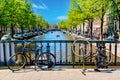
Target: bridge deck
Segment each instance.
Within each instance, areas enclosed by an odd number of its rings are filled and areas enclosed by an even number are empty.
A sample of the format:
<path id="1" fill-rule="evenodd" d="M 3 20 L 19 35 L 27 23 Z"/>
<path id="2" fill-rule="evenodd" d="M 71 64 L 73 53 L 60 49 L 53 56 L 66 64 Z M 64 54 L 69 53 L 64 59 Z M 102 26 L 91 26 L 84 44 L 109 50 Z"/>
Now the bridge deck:
<path id="1" fill-rule="evenodd" d="M 114 69 L 116 68 L 107 70 L 101 70 L 101 72 L 94 72 L 94 70 L 92 69 L 87 69 L 86 71 L 86 75 L 84 75 L 81 73 L 81 69 L 62 68 L 58 67 L 60 68 L 55 68 L 51 70 L 45 71 L 41 71 L 41 70 L 37 72 L 37 71 L 32 70 L 34 69 L 26 69 L 15 72 L 14 73 L 7 69 L 3 70 L 0 70 L 0 80 L 120 80 L 120 68 Z"/>

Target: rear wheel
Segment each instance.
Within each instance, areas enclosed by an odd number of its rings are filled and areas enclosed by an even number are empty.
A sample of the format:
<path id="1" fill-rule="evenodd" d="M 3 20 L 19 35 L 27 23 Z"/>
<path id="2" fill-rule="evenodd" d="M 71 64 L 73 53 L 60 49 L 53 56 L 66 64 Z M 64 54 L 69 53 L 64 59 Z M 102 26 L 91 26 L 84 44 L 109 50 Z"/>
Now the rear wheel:
<path id="1" fill-rule="evenodd" d="M 45 70 L 51 68 L 55 65 L 55 56 L 51 53 L 47 53 L 45 52 L 41 54 L 40 55 L 37 60 L 39 60 L 37 62 L 37 66 L 38 66 L 43 70 Z"/>
<path id="2" fill-rule="evenodd" d="M 7 64 L 9 69 L 13 71 L 17 71 L 21 69 L 22 67 L 23 69 L 24 64 L 25 66 L 26 60 L 25 56 L 20 53 L 19 53 L 17 54 L 16 54 L 10 57 L 10 59 L 9 59 Z"/>
<path id="3" fill-rule="evenodd" d="M 97 51 L 97 55 L 95 57 L 95 64 L 97 68 L 107 68 L 110 64 L 112 61 L 112 54 L 109 50 L 105 49 L 103 50 L 99 50 Z"/>

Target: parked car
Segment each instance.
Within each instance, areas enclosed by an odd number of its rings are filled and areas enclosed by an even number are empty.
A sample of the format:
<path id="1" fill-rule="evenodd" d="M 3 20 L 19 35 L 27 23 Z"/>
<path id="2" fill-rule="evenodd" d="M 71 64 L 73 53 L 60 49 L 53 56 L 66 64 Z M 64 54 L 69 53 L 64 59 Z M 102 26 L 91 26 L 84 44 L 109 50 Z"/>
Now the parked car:
<path id="1" fill-rule="evenodd" d="M 9 32 L 8 34 L 2 36 L 1 40 L 11 40 L 11 36 Z"/>
<path id="2" fill-rule="evenodd" d="M 23 35 L 19 33 L 15 34 L 12 36 L 16 39 L 22 39 L 23 37 Z"/>
<path id="3" fill-rule="evenodd" d="M 39 34 L 42 35 L 44 33 L 41 31 L 39 31 Z"/>
<path id="4" fill-rule="evenodd" d="M 23 33 L 23 37 L 26 38 L 28 37 L 28 34 L 27 33 Z"/>

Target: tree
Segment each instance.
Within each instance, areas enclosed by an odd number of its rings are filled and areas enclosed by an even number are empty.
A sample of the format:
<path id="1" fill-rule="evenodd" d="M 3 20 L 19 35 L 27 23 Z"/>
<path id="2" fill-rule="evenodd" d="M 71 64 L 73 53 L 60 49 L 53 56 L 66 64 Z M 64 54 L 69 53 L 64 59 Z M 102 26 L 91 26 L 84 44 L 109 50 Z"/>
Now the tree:
<path id="1" fill-rule="evenodd" d="M 38 19 L 37 15 L 33 12 L 32 8 L 32 4 L 27 0 L 8 0 L 10 1 L 6 0 L 0 0 L 0 26 L 4 27 L 8 27 L 11 28 L 12 37 L 15 32 L 15 29 L 13 28 L 17 27 L 15 26 L 20 27 L 21 31 L 23 32 L 24 29 L 33 30 L 31 29 L 37 28 L 38 25 L 42 27 L 47 28 L 49 25 L 47 21 L 46 21 L 42 18 L 40 18 L 40 15 Z"/>
<path id="2" fill-rule="evenodd" d="M 120 31 L 120 1 L 118 0 L 108 0 L 111 2 L 110 7 L 111 7 L 110 11 L 110 15 L 114 17 L 115 19 L 119 21 L 119 33 Z"/>
<path id="3" fill-rule="evenodd" d="M 92 26 L 94 19 L 94 18 L 99 17 L 101 21 L 101 33 L 100 31 L 101 35 L 101 40 L 102 38 L 103 30 L 104 16 L 108 10 L 110 6 L 109 7 L 110 3 L 110 0 L 109 1 L 107 0 L 72 0 L 72 3 L 71 7 L 72 5 L 71 9 L 73 10 L 77 8 L 78 6 L 79 13 L 77 14 L 82 14 L 83 16 L 84 17 L 80 17 L 83 21 L 83 24 L 85 20 L 86 22 L 86 20 L 89 21 L 89 24 L 91 36 L 92 36 Z M 78 16 L 77 16 L 74 14 L 76 16 L 73 16 L 78 18 Z M 76 12 L 78 11 L 73 12 L 75 13 Z"/>
<path id="4" fill-rule="evenodd" d="M 31 11 L 31 4 L 26 0 L 8 0 L 10 1 L 5 0 L 1 0 L 2 4 L 1 2 L 2 6 L 1 4 L 2 7 L 0 7 L 0 11 L 2 11 L 1 14 L 0 21 L 3 23 L 0 23 L 0 25 L 4 26 L 8 26 L 11 27 L 11 32 L 13 36 L 14 33 L 14 28 L 16 25 L 17 24 L 21 26 L 22 24 L 22 26 L 25 25 L 28 19 L 27 20 L 26 15 L 28 15 L 26 11 Z M 4 25 L 5 24 L 7 25 Z"/>
<path id="5" fill-rule="evenodd" d="M 66 21 L 63 20 L 58 23 L 58 28 L 61 29 L 67 29 L 66 25 Z"/>
<path id="6" fill-rule="evenodd" d="M 43 19 L 41 15 L 37 15 L 37 25 L 39 29 L 42 29 L 42 21 Z"/>
<path id="7" fill-rule="evenodd" d="M 84 26 L 85 21 L 86 23 L 86 19 L 89 23 L 89 27 L 87 28 L 90 28 L 90 33 L 92 37 L 92 30 L 93 24 L 92 26 L 94 18 L 98 16 L 98 10 L 96 8 L 96 3 L 95 5 L 96 0 L 72 0 L 71 9 L 68 15 L 68 19 L 72 19 L 72 21 L 71 21 L 73 24 L 75 26 L 80 24 L 83 23 L 83 28 Z"/>

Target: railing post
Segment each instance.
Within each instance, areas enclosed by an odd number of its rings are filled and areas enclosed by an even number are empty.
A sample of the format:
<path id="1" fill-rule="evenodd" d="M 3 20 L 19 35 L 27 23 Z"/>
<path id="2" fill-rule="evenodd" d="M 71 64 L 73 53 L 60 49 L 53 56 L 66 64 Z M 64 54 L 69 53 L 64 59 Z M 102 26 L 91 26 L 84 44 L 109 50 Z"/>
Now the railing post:
<path id="1" fill-rule="evenodd" d="M 54 42 L 54 49 L 55 61 L 55 65 L 56 63 L 56 42 Z"/>
<path id="2" fill-rule="evenodd" d="M 93 56 L 92 58 L 92 51 L 93 53 L 92 49 L 93 45 L 92 47 L 92 43 L 90 43 L 90 64 L 92 64 L 92 60 Z"/>
<path id="3" fill-rule="evenodd" d="M 0 66 L 4 65 L 4 49 L 3 51 L 4 47 L 3 49 L 3 43 L 0 43 Z"/>
<path id="4" fill-rule="evenodd" d="M 82 54 L 80 49 L 79 50 L 79 55 Z M 79 59 L 79 65 L 81 61 L 81 60 L 80 56 Z M 80 48 L 80 43 L 79 42 L 79 46 Z"/>
<path id="5" fill-rule="evenodd" d="M 50 46 L 48 41 L 47 44 L 47 51 L 45 51 L 49 53 L 50 51 Z"/>
<path id="6" fill-rule="evenodd" d="M 62 53 L 61 42 L 60 43 L 60 63 L 62 63 Z"/>
<path id="7" fill-rule="evenodd" d="M 68 60 L 68 53 L 67 48 L 68 50 L 67 43 L 66 41 L 66 60 L 65 60 L 67 64 L 68 62 L 67 58 Z"/>
<path id="8" fill-rule="evenodd" d="M 110 41 L 109 50 L 110 50 L 109 55 L 109 62 L 111 57 L 112 51 L 111 53 L 112 46 L 111 48 L 111 43 Z"/>
<path id="9" fill-rule="evenodd" d="M 11 43 L 9 43 L 9 47 L 10 51 L 9 49 L 10 56 L 12 56 L 11 49 Z"/>
<path id="10" fill-rule="evenodd" d="M 2 65 L 6 65 L 7 63 L 6 56 L 6 52 L 5 43 L 3 41 L 3 51 L 4 55 L 3 53 L 4 57 L 4 64 Z"/>
<path id="11" fill-rule="evenodd" d="M 115 42 L 115 58 L 114 65 L 118 64 L 117 63 L 117 42 Z"/>
<path id="12" fill-rule="evenodd" d="M 85 47 L 84 45 L 85 51 L 84 52 L 86 53 L 83 53 L 83 56 L 87 54 L 87 49 L 86 51 L 87 47 L 87 42 L 85 40 L 84 43 Z M 86 60 L 87 59 L 83 60 L 83 64 L 86 64 Z"/>
<path id="13" fill-rule="evenodd" d="M 72 58 L 73 68 L 74 68 L 75 56 L 75 55 L 72 50 L 72 46 L 71 46 Z M 73 44 L 73 50 L 75 50 L 75 46 Z"/>

